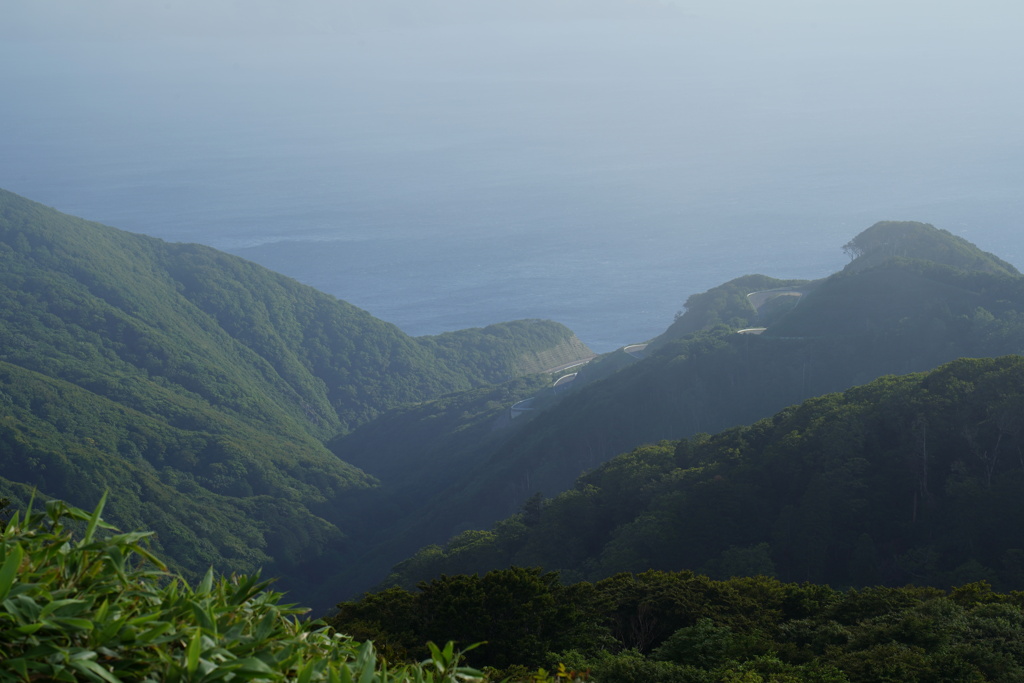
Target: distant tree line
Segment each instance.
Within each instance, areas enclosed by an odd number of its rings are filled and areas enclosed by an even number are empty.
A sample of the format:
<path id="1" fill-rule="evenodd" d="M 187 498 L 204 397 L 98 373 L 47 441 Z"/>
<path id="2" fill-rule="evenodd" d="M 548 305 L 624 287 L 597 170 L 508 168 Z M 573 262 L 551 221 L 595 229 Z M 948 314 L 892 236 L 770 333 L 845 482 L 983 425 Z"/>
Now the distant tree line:
<path id="1" fill-rule="evenodd" d="M 427 654 L 423 641 L 453 639 L 461 643 L 487 641 L 467 656 L 472 666 L 488 668 L 493 677 L 527 681 L 538 666 L 553 669 L 560 664 L 599 683 L 677 682 L 681 683 L 758 682 L 874 683 L 878 681 L 1018 681 L 1024 677 L 1024 593 L 1000 594 L 983 581 L 946 590 L 917 587 L 836 590 L 825 585 L 783 582 L 764 576 L 716 580 L 689 572 L 621 573 L 594 583 L 561 584 L 557 575 L 536 569 L 509 568 L 480 575 L 444 576 L 421 584 L 413 591 L 395 588 L 341 604 L 330 624 L 359 638 L 371 638 L 393 660 L 415 660 Z"/>

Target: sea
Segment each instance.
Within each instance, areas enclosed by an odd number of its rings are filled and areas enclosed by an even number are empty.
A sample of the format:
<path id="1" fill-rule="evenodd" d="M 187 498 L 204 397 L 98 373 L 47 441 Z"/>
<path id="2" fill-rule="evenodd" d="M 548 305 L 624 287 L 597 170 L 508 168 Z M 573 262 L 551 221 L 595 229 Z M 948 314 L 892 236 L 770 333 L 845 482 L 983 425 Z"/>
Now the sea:
<path id="1" fill-rule="evenodd" d="M 719 44 L 719 34 L 691 28 L 686 35 L 652 26 L 630 30 L 601 22 L 577 27 L 478 27 L 468 43 L 464 27 L 390 28 L 335 43 L 275 38 L 257 49 L 251 42 L 178 37 L 162 40 L 49 41 L 35 38 L 0 42 L 0 187 L 74 215 L 174 242 L 198 242 L 241 256 L 365 309 L 415 336 L 527 318 L 551 319 L 565 324 L 597 353 L 645 341 L 665 330 L 690 296 L 747 273 L 815 280 L 845 266 L 844 244 L 878 220 L 920 220 L 962 236 L 1024 268 L 1024 139 L 1018 89 L 1006 89 L 997 74 L 923 63 L 863 66 L 855 56 L 818 45 L 818 62 L 784 49 L 746 61 Z"/>

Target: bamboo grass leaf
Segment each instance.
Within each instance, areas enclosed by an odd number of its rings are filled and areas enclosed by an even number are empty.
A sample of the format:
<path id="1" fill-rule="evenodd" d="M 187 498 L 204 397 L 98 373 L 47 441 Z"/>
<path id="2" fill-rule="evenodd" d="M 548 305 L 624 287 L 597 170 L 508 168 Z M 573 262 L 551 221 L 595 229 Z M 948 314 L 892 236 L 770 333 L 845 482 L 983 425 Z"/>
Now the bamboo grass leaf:
<path id="1" fill-rule="evenodd" d="M 0 601 L 3 601 L 7 596 L 12 586 L 24 557 L 24 552 L 19 544 L 15 543 L 7 552 L 6 558 L 2 566 L 0 566 Z"/>
<path id="2" fill-rule="evenodd" d="M 109 491 L 104 492 L 89 519 L 87 527 L 82 539 L 83 545 L 92 543 L 97 526 L 100 524 L 102 512 L 106 504 Z"/>
<path id="3" fill-rule="evenodd" d="M 213 568 L 210 567 L 197 587 L 195 592 L 198 594 L 204 595 L 210 592 L 212 588 L 214 579 Z"/>
<path id="4" fill-rule="evenodd" d="M 194 632 L 192 637 L 186 649 L 186 670 L 190 675 L 195 673 L 198 667 L 202 648 L 202 643 L 201 630 L 197 628 Z"/>

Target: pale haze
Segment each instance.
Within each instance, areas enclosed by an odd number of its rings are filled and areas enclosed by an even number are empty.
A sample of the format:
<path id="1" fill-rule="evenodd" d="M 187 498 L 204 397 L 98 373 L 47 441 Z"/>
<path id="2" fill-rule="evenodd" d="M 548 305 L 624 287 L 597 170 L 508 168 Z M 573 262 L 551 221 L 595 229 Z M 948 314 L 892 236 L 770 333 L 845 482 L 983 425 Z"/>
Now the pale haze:
<path id="1" fill-rule="evenodd" d="M 242 255 L 369 310 L 415 335 L 529 317 L 551 318 L 566 324 L 598 352 L 647 339 L 663 331 L 688 296 L 746 273 L 817 279 L 843 266 L 842 244 L 879 219 L 933 222 L 1024 268 L 1019 226 L 1024 204 L 1024 40 L 1024 4 L 1013 2 L 705 2 L 667 1 L 168 2 L 17 0 L 5 3 L 0 30 L 0 186 L 77 216 L 175 241 L 196 241 Z"/>

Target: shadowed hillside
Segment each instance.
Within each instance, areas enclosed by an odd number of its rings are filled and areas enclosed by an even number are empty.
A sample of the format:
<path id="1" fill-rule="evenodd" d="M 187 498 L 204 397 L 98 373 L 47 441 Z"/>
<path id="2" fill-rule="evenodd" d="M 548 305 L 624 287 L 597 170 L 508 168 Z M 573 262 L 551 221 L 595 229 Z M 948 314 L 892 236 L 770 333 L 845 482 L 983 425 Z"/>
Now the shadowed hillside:
<path id="1" fill-rule="evenodd" d="M 32 488 L 89 508 L 107 487 L 111 490 L 110 518 L 122 527 L 155 529 L 157 547 L 187 571 L 201 571 L 211 564 L 225 571 L 253 571 L 263 565 L 270 574 L 284 574 L 346 551 L 347 524 L 338 506 L 353 491 L 375 485 L 374 479 L 330 453 L 322 441 L 365 423 L 391 407 L 508 380 L 546 355 L 590 354 L 564 326 L 545 321 L 521 321 L 418 340 L 359 309 L 244 260 L 199 245 L 170 244 L 68 216 L 0 190 L 0 491 L 23 503 Z"/>
<path id="2" fill-rule="evenodd" d="M 926 584 L 940 587 L 984 580 L 1004 590 L 1024 590 L 1024 553 L 1019 546 L 1024 517 L 1018 494 L 1024 479 L 1024 464 L 1019 457 L 1024 441 L 1024 358 L 1012 356 L 995 359 L 962 359 L 925 374 L 883 377 L 862 387 L 811 399 L 753 424 L 684 440 L 641 447 L 619 456 L 580 478 L 572 489 L 546 501 L 534 500 L 520 513 L 495 524 L 489 531 L 466 531 L 443 547 L 431 546 L 397 566 L 389 581 L 409 587 L 440 575 L 475 573 L 515 565 L 557 570 L 572 580 L 596 580 L 624 571 L 689 569 L 723 579 L 760 574 L 838 586 Z"/>
<path id="3" fill-rule="evenodd" d="M 927 371 L 959 357 L 997 356 L 1024 351 L 1024 278 L 963 240 L 923 224 L 882 223 L 866 232 L 877 240 L 890 230 L 917 237 L 903 239 L 901 253 L 873 265 L 845 270 L 818 282 L 783 281 L 757 275 L 739 278 L 688 300 L 687 310 L 665 334 L 653 341 L 642 361 L 620 351 L 601 358 L 581 369 L 570 391 L 534 403 L 540 408 L 524 415 L 523 423 L 484 443 L 468 440 L 459 445 L 446 436 L 445 452 L 465 452 L 463 469 L 451 475 L 447 489 L 421 504 L 418 512 L 388 530 L 384 543 L 397 561 L 401 547 L 411 551 L 425 542 L 442 543 L 465 530 L 486 528 L 498 519 L 516 513 L 535 493 L 551 496 L 572 487 L 577 476 L 640 444 L 715 432 L 762 419 L 811 397 L 847 389 L 885 375 Z M 802 295 L 788 297 L 762 314 L 751 305 L 748 293 L 783 288 L 798 288 Z M 404 453 L 411 468 L 422 453 L 429 463 L 438 441 L 426 440 Z M 387 451 L 390 436 L 374 444 L 364 440 L 358 448 Z M 918 241 L 927 253 L 950 263 L 911 257 Z M 765 326 L 761 335 L 739 335 L 737 329 Z M 393 433 L 402 433 L 402 422 L 394 422 Z M 978 271 L 963 268 L 968 264 L 982 264 Z M 400 472 L 400 456 L 391 465 Z"/>

